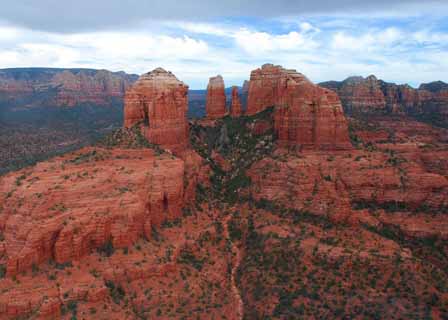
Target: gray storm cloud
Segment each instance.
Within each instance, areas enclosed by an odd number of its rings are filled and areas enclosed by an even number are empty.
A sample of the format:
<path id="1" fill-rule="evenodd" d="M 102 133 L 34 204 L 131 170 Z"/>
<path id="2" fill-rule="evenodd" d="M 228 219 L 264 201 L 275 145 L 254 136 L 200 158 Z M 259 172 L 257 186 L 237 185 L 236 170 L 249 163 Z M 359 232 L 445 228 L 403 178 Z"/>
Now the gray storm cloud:
<path id="1" fill-rule="evenodd" d="M 201 0 L 197 1 L 189 0 L 89 0 L 15 0 L 3 5 L 0 14 L 0 21 L 36 30 L 65 33 L 106 29 L 123 29 L 135 26 L 144 21 L 151 20 L 197 20 L 212 19 L 218 17 L 236 17 L 240 16 L 273 17 L 313 14 L 322 14 L 326 15 L 339 14 L 369 14 L 378 12 L 403 14 L 403 12 L 416 13 L 429 8 L 433 10 L 435 6 L 448 7 L 445 0 L 377 0 L 373 1 L 353 0 L 268 0 Z"/>

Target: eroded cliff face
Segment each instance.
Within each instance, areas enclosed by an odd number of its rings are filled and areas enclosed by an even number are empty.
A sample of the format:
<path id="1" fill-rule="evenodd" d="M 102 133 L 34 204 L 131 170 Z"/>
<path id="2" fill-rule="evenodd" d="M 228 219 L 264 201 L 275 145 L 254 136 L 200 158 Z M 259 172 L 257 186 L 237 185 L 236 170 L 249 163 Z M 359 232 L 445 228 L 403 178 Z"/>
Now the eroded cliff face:
<path id="1" fill-rule="evenodd" d="M 274 89 L 262 97 L 276 103 L 250 116 L 190 121 L 189 147 L 178 157 L 152 144 L 146 133 L 151 129 L 150 107 L 157 106 L 156 118 L 183 104 L 184 85 L 164 70 L 157 69 L 152 76 L 162 79 L 159 85 L 152 80 L 131 93 L 128 108 L 128 127 L 117 131 L 94 148 L 83 149 L 0 178 L 0 317 L 8 320 L 27 317 L 50 319 L 80 317 L 104 319 L 187 318 L 194 314 L 205 319 L 226 316 L 230 319 L 357 317 L 361 313 L 367 317 L 381 314 L 394 320 L 413 314 L 419 319 L 429 315 L 443 320 L 448 314 L 448 274 L 448 237 L 446 215 L 448 211 L 448 131 L 401 116 L 350 118 L 350 148 L 345 139 L 347 124 L 338 97 L 330 90 L 313 85 L 298 73 L 284 70 Z"/>
<path id="2" fill-rule="evenodd" d="M 141 238 L 151 239 L 151 229 L 168 220 L 173 220 L 179 217 L 185 200 L 184 193 L 184 182 L 185 168 L 184 161 L 166 154 L 158 156 L 151 150 L 136 150 L 88 148 L 73 154 L 42 163 L 35 167 L 5 176 L 0 180 L 0 191 L 6 196 L 2 198 L 2 214 L 0 220 L 0 226 L 4 239 L 2 243 L 2 260 L 6 265 L 8 275 L 13 275 L 50 260 L 61 264 L 80 259 L 93 250 L 109 244 L 115 248 L 123 248 L 131 245 Z"/>
<path id="3" fill-rule="evenodd" d="M 281 82 L 284 87 L 288 79 L 291 79 L 298 83 L 308 81 L 305 76 L 293 70 L 288 70 L 284 69 L 280 66 L 276 66 L 271 64 L 264 64 L 262 67 L 251 72 L 248 91 L 247 111 L 245 112 L 249 115 L 253 115 L 262 111 L 270 107 L 274 107 L 278 102 L 280 98 Z"/>
<path id="4" fill-rule="evenodd" d="M 238 87 L 234 86 L 233 88 L 232 86 L 232 97 L 230 109 L 230 115 L 233 117 L 237 117 L 242 115 L 242 106 L 241 101 L 239 95 L 239 91 Z"/>
<path id="5" fill-rule="evenodd" d="M 351 138 L 356 148 L 349 150 L 305 150 L 279 148 L 273 131 L 267 125 L 266 130 L 254 130 L 257 124 L 274 122 L 275 109 L 269 108 L 253 116 L 215 121 L 212 128 L 199 121 L 193 131 L 194 145 L 213 165 L 212 188 L 205 193 L 218 204 L 229 203 L 232 243 L 242 251 L 238 280 L 245 318 L 257 319 L 267 315 L 273 318 L 302 317 L 306 318 L 344 315 L 350 318 L 359 315 L 359 310 L 370 315 L 379 313 L 398 319 L 404 310 L 420 317 L 426 312 L 439 319 L 448 314 L 445 292 L 448 285 L 448 278 L 444 270 L 447 266 L 448 234 L 445 216 L 448 211 L 448 189 L 446 152 L 447 131 L 404 117 L 369 118 L 363 121 L 351 118 Z M 369 293 L 373 289 L 382 293 L 372 297 Z M 432 308 L 431 300 L 441 302 Z M 369 300 L 368 306 L 363 302 L 366 296 Z M 424 294 L 429 291 L 434 295 Z"/>
<path id="6" fill-rule="evenodd" d="M 216 119 L 221 118 L 225 116 L 227 112 L 226 105 L 226 98 L 224 81 L 222 76 L 218 75 L 218 76 L 210 78 L 209 83 L 207 89 L 206 112 L 207 118 L 212 119 Z"/>
<path id="7" fill-rule="evenodd" d="M 50 106 L 63 107 L 73 107 L 80 104 L 108 105 L 116 100 L 122 101 L 125 92 L 136 79 L 136 76 L 127 74 L 123 72 L 116 73 L 104 70 L 76 69 L 47 69 L 32 68 L 28 69 L 6 69 L 0 70 L 0 100 L 22 107 L 46 107 Z"/>
<path id="8" fill-rule="evenodd" d="M 348 126 L 338 96 L 330 90 L 322 88 L 313 84 L 303 75 L 293 70 L 286 70 L 281 67 L 268 64 L 252 72 L 250 81 L 247 114 L 253 115 L 264 110 L 269 107 L 274 107 L 275 112 L 274 119 L 275 129 L 278 135 L 279 144 L 290 146 L 296 146 L 302 148 L 329 149 L 350 149 L 351 145 L 348 135 Z"/>
<path id="9" fill-rule="evenodd" d="M 448 86 L 442 82 L 437 82 L 426 84 L 422 84 L 419 89 L 415 89 L 407 85 L 399 85 L 379 80 L 372 75 L 366 78 L 360 77 L 351 77 L 341 82 L 333 81 L 322 83 L 321 85 L 338 93 L 342 102 L 345 111 L 351 115 L 360 115 L 364 114 L 379 115 L 391 114 L 398 115 L 408 115 L 432 117 L 438 117 L 446 121 L 448 112 Z"/>
<path id="10" fill-rule="evenodd" d="M 124 122 L 124 127 L 131 127 L 137 124 L 142 124 L 142 129 L 144 134 L 151 143 L 157 144 L 178 154 L 180 154 L 186 150 L 188 146 L 188 123 L 187 119 L 188 103 L 188 86 L 176 78 L 174 74 L 168 72 L 161 68 L 158 68 L 146 74 L 142 75 L 139 79 L 126 93 L 125 99 Z"/>

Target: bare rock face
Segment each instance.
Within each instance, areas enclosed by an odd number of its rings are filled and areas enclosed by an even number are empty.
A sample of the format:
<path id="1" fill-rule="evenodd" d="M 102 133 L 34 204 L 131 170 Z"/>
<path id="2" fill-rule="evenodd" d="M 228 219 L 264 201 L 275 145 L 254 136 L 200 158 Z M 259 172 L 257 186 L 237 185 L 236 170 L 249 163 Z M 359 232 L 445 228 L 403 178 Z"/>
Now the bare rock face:
<path id="1" fill-rule="evenodd" d="M 0 229 L 4 238 L 0 245 L 4 250 L 0 257 L 0 261 L 5 265 L 8 275 L 14 275 L 51 259 L 61 264 L 80 259 L 95 249 L 104 247 L 110 243 L 113 248 L 126 248 L 141 238 L 151 239 L 152 228 L 158 226 L 163 222 L 181 217 L 183 204 L 188 200 L 184 188 L 185 162 L 168 154 L 156 155 L 152 150 L 112 149 L 87 148 L 76 153 L 41 163 L 34 168 L 10 174 L 0 180 L 2 211 L 0 222 Z"/>
<path id="2" fill-rule="evenodd" d="M 295 76 L 298 81 L 301 76 L 304 81 L 305 77 L 295 72 L 289 72 L 280 66 L 275 66 L 271 64 L 264 64 L 262 67 L 251 72 L 248 93 L 248 97 L 246 115 L 253 115 L 266 109 L 266 108 L 275 106 L 279 97 L 278 89 L 281 78 L 291 77 Z"/>
<path id="3" fill-rule="evenodd" d="M 8 69 L 0 70 L 0 100 L 7 100 L 9 103 L 16 104 L 21 107 L 37 107 L 41 106 L 68 107 L 73 107 L 77 105 L 86 103 L 98 105 L 107 105 L 115 101 L 122 101 L 126 90 L 136 80 L 136 76 L 127 74 L 123 72 L 112 72 L 104 70 L 78 69 L 63 69 L 27 68 L 25 69 Z"/>
<path id="4" fill-rule="evenodd" d="M 375 76 L 370 76 L 365 79 L 358 77 L 349 78 L 345 85 L 340 89 L 339 94 L 345 103 L 347 112 L 352 114 L 367 109 L 373 112 L 384 112 L 386 108 L 386 100 L 379 82 Z"/>
<path id="5" fill-rule="evenodd" d="M 144 134 L 151 143 L 157 144 L 178 154 L 183 152 L 188 147 L 188 124 L 187 120 L 188 100 L 188 86 L 176 78 L 174 74 L 168 72 L 161 68 L 157 68 L 151 72 L 143 75 L 138 80 L 126 94 L 125 98 L 124 127 L 130 127 L 139 123 L 143 124 Z"/>
<path id="6" fill-rule="evenodd" d="M 252 72 L 250 81 L 247 114 L 252 115 L 262 111 L 269 107 L 275 107 L 274 123 L 280 144 L 315 149 L 346 149 L 351 147 L 348 135 L 348 126 L 338 96 L 333 92 L 313 84 L 303 75 L 293 70 L 287 70 L 279 66 L 268 64 Z"/>
<path id="7" fill-rule="evenodd" d="M 243 84 L 242 91 L 243 94 L 248 94 L 249 90 L 250 82 L 247 80 L 245 80 Z"/>
<path id="8" fill-rule="evenodd" d="M 223 118 L 226 114 L 226 102 L 225 87 L 224 82 L 222 76 L 218 75 L 218 76 L 210 78 L 207 90 L 206 112 L 207 118 L 214 119 Z"/>
<path id="9" fill-rule="evenodd" d="M 415 89 L 406 84 L 400 85 L 379 80 L 374 76 L 370 76 L 366 78 L 360 77 L 351 77 L 341 82 L 334 81 L 326 82 L 319 85 L 337 92 L 341 100 L 346 113 L 352 115 L 368 114 L 377 115 L 394 114 L 407 115 L 422 115 L 432 118 L 437 117 L 444 121 L 448 121 L 448 85 L 440 81 L 421 85 L 419 89 Z"/>
<path id="10" fill-rule="evenodd" d="M 0 179 L 0 234 L 4 235 L 0 243 L 0 265 L 6 266 L 7 275 L 14 275 L 51 259 L 60 264 L 79 259 L 94 250 L 110 244 L 113 248 L 126 248 L 141 238 L 151 239 L 153 227 L 158 228 L 164 221 L 171 221 L 181 217 L 184 205 L 195 198 L 196 184 L 208 180 L 208 172 L 203 170 L 202 159 L 194 151 L 186 151 L 184 160 L 174 157 L 168 153 L 160 154 L 150 149 L 106 149 L 89 147 L 74 153 L 40 163 L 34 167 L 6 175 Z"/>
<path id="11" fill-rule="evenodd" d="M 234 86 L 232 89 L 232 100 L 230 110 L 230 114 L 232 117 L 236 117 L 241 116 L 242 112 L 242 106 L 239 95 L 238 88 L 239 87 Z"/>

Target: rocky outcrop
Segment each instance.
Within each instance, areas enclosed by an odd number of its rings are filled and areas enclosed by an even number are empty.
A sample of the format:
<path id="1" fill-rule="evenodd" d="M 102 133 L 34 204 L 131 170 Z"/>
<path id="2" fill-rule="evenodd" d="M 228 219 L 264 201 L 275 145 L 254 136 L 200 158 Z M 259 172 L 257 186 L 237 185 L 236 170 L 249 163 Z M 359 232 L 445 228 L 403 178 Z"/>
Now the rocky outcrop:
<path id="1" fill-rule="evenodd" d="M 386 103 L 384 94 L 383 94 L 381 85 L 374 75 L 365 78 L 359 77 L 351 77 L 344 81 L 342 86 L 335 82 L 329 83 L 330 84 L 325 83 L 321 85 L 337 92 L 343 103 L 346 112 L 350 114 L 356 113 L 366 109 L 370 110 L 372 112 L 384 112 L 386 108 Z"/>
<path id="2" fill-rule="evenodd" d="M 327 152 L 305 151 L 298 156 L 283 153 L 279 148 L 274 157 L 262 159 L 251 167 L 248 174 L 252 182 L 252 196 L 256 199 L 266 199 L 279 202 L 286 206 L 302 210 L 325 214 L 332 211 L 336 219 L 347 218 L 354 214 L 354 210 L 368 209 L 383 210 L 390 212 L 417 212 L 443 215 L 448 207 L 448 181 L 446 177 L 447 162 L 444 158 L 448 152 L 444 149 L 428 148 L 421 148 L 422 142 L 429 141 L 436 145 L 443 137 L 437 137 L 436 132 L 428 131 L 427 125 L 415 126 L 415 121 L 405 120 L 393 121 L 386 118 L 381 123 L 375 122 L 376 127 L 396 132 L 395 143 L 385 143 L 383 136 L 377 141 L 371 138 L 368 142 L 371 147 L 364 150 L 358 149 L 347 152 L 331 151 Z M 365 130 L 355 131 L 356 136 L 362 136 Z M 381 131 L 371 133 L 381 135 Z"/>
<path id="3" fill-rule="evenodd" d="M 375 115 L 394 114 L 422 115 L 432 117 L 442 117 L 442 120 L 447 120 L 448 110 L 448 86 L 440 81 L 427 84 L 422 84 L 419 89 L 415 89 L 407 85 L 399 85 L 379 80 L 373 75 L 366 78 L 360 77 L 351 77 L 341 82 L 333 81 L 322 83 L 319 85 L 335 91 L 339 95 L 346 113 L 352 115 L 371 114 Z"/>
<path id="4" fill-rule="evenodd" d="M 23 69 L 6 69 L 0 70 L 0 101 L 7 101 L 8 103 L 22 107 L 46 107 L 50 106 L 59 107 L 63 106 L 68 107 L 73 107 L 77 105 L 84 104 L 107 105 L 116 101 L 122 101 L 126 90 L 132 83 L 136 81 L 137 76 L 127 74 L 123 72 L 112 72 L 104 70 L 80 69 L 56 69 L 34 68 L 25 68 Z"/>
<path id="5" fill-rule="evenodd" d="M 280 97 L 279 91 L 280 81 L 286 82 L 286 79 L 293 78 L 298 81 L 308 81 L 305 77 L 294 70 L 286 70 L 279 66 L 275 66 L 271 64 L 264 64 L 262 67 L 251 72 L 249 85 L 247 106 L 246 115 L 253 115 L 262 111 L 269 107 L 274 107 L 277 103 Z"/>
<path id="6" fill-rule="evenodd" d="M 4 239 L 0 245 L 4 249 L 0 259 L 6 266 L 8 275 L 13 275 L 51 259 L 60 264 L 79 259 L 93 250 L 109 245 L 114 248 L 122 248 L 130 246 L 141 237 L 151 239 L 152 228 L 167 220 L 173 220 L 181 216 L 183 204 L 188 200 L 184 191 L 184 185 L 185 162 L 168 154 L 157 156 L 152 150 L 96 149 L 89 148 L 64 157 L 41 163 L 32 169 L 7 175 L 0 180 L 0 192 L 2 196 L 2 213 L 0 219 L 0 229 Z M 195 196 L 190 193 L 190 198 Z"/>
<path id="7" fill-rule="evenodd" d="M 147 139 L 152 143 L 160 145 L 165 148 L 170 150 L 177 154 L 181 154 L 188 147 L 188 124 L 187 120 L 188 100 L 188 86 L 176 78 L 174 74 L 168 72 L 161 68 L 158 68 L 146 74 L 142 75 L 139 79 L 126 94 L 125 99 L 124 122 L 124 127 L 131 127 L 137 124 L 142 124 L 142 129 Z"/>
<path id="8" fill-rule="evenodd" d="M 348 126 L 338 96 L 333 92 L 313 84 L 303 75 L 293 70 L 287 70 L 279 66 L 268 64 L 252 72 L 250 81 L 247 114 L 252 115 L 262 111 L 269 107 L 275 107 L 274 116 L 274 123 L 280 144 L 304 148 L 321 149 L 346 149 L 351 147 L 348 135 Z"/>
<path id="9" fill-rule="evenodd" d="M 230 109 L 230 114 L 232 117 L 236 117 L 241 116 L 242 112 L 242 106 L 239 95 L 239 91 L 238 87 L 234 86 L 232 88 L 232 99 Z"/>
<path id="10" fill-rule="evenodd" d="M 245 80 L 242 87 L 242 92 L 243 96 L 245 94 L 247 95 L 249 91 L 250 81 L 246 80 Z"/>
<path id="11" fill-rule="evenodd" d="M 226 107 L 226 100 L 225 87 L 224 82 L 222 76 L 218 75 L 218 76 L 209 78 L 209 83 L 207 89 L 206 112 L 207 118 L 212 119 L 216 119 L 221 118 L 225 116 L 227 112 Z"/>

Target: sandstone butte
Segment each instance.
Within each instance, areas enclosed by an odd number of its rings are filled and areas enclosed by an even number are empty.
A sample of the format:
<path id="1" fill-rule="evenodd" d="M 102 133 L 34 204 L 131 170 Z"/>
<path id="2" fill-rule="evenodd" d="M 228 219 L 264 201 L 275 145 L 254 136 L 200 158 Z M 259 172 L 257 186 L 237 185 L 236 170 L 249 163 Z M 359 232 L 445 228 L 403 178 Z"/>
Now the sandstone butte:
<path id="1" fill-rule="evenodd" d="M 124 126 L 129 128 L 135 125 L 140 125 L 146 138 L 152 143 L 157 144 L 177 154 L 183 153 L 188 147 L 188 123 L 187 119 L 188 103 L 188 86 L 176 78 L 175 75 L 161 68 L 158 68 L 141 76 L 135 84 L 127 91 L 125 96 L 124 119 Z"/>
<path id="2" fill-rule="evenodd" d="M 383 81 L 378 79 L 373 75 L 366 78 L 360 77 L 351 77 L 341 82 L 332 81 L 319 84 L 338 93 L 342 102 L 345 112 L 350 115 L 363 114 L 377 114 L 381 115 L 388 114 L 438 114 L 445 117 L 448 115 L 448 108 L 445 107 L 448 103 L 448 85 L 441 82 L 437 82 L 426 84 L 422 84 L 419 89 L 415 89 L 406 84 L 400 85 Z"/>
<path id="3" fill-rule="evenodd" d="M 226 107 L 226 98 L 224 81 L 221 75 L 217 75 L 219 76 L 209 78 L 209 83 L 207 88 L 206 109 L 206 114 L 207 118 L 212 119 L 217 119 L 221 118 L 225 116 L 227 112 Z"/>
<path id="4" fill-rule="evenodd" d="M 348 125 L 343 112 L 341 103 L 336 93 L 328 89 L 323 88 L 314 84 L 303 75 L 294 70 L 289 70 L 271 64 L 267 64 L 251 72 L 246 114 L 253 115 L 271 107 L 275 107 L 274 123 L 280 144 L 316 149 L 350 149 L 351 145 L 348 134 Z"/>
<path id="5" fill-rule="evenodd" d="M 232 99 L 230 109 L 230 115 L 233 117 L 238 117 L 242 115 L 242 106 L 238 91 L 239 91 L 237 86 L 233 86 L 232 89 Z"/>

